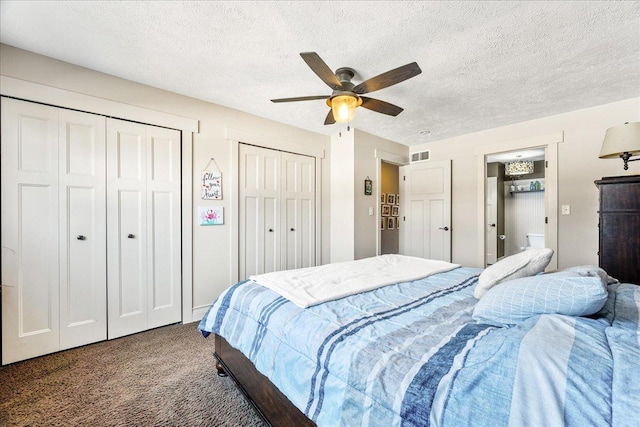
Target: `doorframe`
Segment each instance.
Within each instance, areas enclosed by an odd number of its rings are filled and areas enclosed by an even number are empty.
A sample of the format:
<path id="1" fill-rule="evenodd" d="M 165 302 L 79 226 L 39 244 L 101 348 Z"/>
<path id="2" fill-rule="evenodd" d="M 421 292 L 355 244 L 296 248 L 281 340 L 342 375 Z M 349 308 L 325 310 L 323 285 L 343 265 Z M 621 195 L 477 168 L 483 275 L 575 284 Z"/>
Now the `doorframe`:
<path id="1" fill-rule="evenodd" d="M 376 231 L 376 255 L 381 255 L 381 232 L 380 228 L 381 214 L 381 205 L 380 200 L 382 176 L 382 162 L 389 163 L 401 167 L 409 164 L 409 156 L 401 155 L 374 148 L 374 157 L 376 160 L 376 182 L 379 183 L 376 187 L 376 211 L 376 219 L 375 223 Z M 403 210 L 402 199 L 399 208 L 399 218 L 401 218 Z M 399 235 L 399 248 L 402 248 L 402 231 Z M 399 182 L 399 195 L 402 188 L 401 182 Z"/>
<path id="2" fill-rule="evenodd" d="M 554 254 L 548 267 L 550 270 L 557 269 L 558 263 L 558 144 L 564 142 L 564 131 L 551 133 L 517 140 L 505 141 L 480 147 L 475 150 L 477 158 L 477 209 L 478 215 L 477 230 L 477 266 L 486 267 L 485 248 L 486 196 L 486 180 L 487 176 L 486 155 L 536 148 L 544 148 L 546 165 L 545 174 L 545 212 L 548 222 L 545 226 L 545 246 L 554 250 Z"/>
<path id="3" fill-rule="evenodd" d="M 190 323 L 195 318 L 193 304 L 193 251 L 192 226 L 193 220 L 192 209 L 193 193 L 192 195 L 193 134 L 199 132 L 199 123 L 198 119 L 193 119 L 110 100 L 18 79 L 2 75 L 0 79 L 0 95 L 75 110 L 179 130 L 181 134 L 181 242 L 182 256 L 181 260 L 182 274 L 182 323 Z"/>
<path id="4" fill-rule="evenodd" d="M 316 257 L 316 265 L 321 265 L 322 261 L 322 171 L 325 154 L 324 149 L 297 143 L 233 128 L 225 128 L 225 138 L 230 146 L 231 161 L 229 177 L 231 191 L 229 208 L 230 212 L 226 217 L 230 227 L 230 283 L 237 283 L 239 279 L 239 240 L 240 236 L 239 205 L 239 144 L 243 143 L 257 146 L 263 148 L 309 156 L 315 158 L 315 179 L 316 225 L 315 229 Z"/>
<path id="5" fill-rule="evenodd" d="M 491 242 L 494 247 L 493 250 L 493 255 L 495 259 L 493 263 L 497 262 L 498 258 L 498 221 L 497 216 L 498 211 L 497 204 L 498 197 L 497 182 L 498 178 L 499 177 L 495 176 L 485 178 L 486 186 L 488 189 L 490 180 L 495 181 L 496 192 L 495 196 L 495 200 L 492 200 L 492 211 L 495 212 L 495 220 L 494 225 L 495 237 L 494 242 Z M 486 260 L 488 255 L 487 246 L 487 242 L 485 238 L 485 263 L 488 264 Z M 485 228 L 485 233 L 487 233 L 488 227 L 490 225 L 487 220 L 483 225 Z M 488 198 L 485 194 L 485 216 L 487 212 L 487 204 Z"/>

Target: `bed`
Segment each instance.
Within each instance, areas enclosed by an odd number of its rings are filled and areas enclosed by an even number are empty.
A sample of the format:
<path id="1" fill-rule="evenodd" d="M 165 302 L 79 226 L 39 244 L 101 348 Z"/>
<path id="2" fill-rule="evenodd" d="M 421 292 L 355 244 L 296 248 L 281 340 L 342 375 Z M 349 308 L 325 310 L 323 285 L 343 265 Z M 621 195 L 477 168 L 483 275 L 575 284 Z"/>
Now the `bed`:
<path id="1" fill-rule="evenodd" d="M 475 425 L 514 426 L 522 425 L 615 426 L 635 425 L 640 409 L 640 331 L 639 326 L 640 286 L 616 282 L 596 267 L 548 274 L 523 273 L 509 264 L 507 275 L 495 280 L 495 269 L 483 270 L 453 265 L 449 269 L 429 273 L 424 277 L 375 286 L 308 304 L 284 296 L 256 278 L 233 285 L 216 300 L 198 326 L 204 335 L 215 334 L 215 355 L 219 370 L 233 377 L 268 425 L 369 426 L 462 426 Z M 475 296 L 488 279 L 496 281 L 479 299 Z"/>

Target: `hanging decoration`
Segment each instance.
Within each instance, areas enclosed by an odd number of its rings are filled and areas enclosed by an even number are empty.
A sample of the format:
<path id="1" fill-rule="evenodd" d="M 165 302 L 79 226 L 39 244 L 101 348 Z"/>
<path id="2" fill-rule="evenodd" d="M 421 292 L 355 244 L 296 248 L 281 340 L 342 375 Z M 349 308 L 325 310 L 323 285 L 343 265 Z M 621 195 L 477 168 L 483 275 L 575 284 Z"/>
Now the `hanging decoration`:
<path id="1" fill-rule="evenodd" d="M 365 180 L 364 181 L 364 194 L 367 195 L 372 195 L 372 180 L 367 176 Z"/>
<path id="2" fill-rule="evenodd" d="M 222 200 L 222 175 L 213 157 L 210 160 L 201 174 L 201 198 L 207 200 Z"/>

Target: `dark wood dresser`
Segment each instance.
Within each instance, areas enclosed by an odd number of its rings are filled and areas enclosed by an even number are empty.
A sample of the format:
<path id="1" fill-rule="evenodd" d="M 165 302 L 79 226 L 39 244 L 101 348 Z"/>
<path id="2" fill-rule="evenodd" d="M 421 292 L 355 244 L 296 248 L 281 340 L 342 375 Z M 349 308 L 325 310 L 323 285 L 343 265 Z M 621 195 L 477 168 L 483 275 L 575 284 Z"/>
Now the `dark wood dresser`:
<path id="1" fill-rule="evenodd" d="M 605 270 L 609 275 L 618 279 L 622 282 L 640 284 L 640 174 L 635 176 L 613 177 L 606 177 L 594 182 L 599 190 L 599 266 Z"/>

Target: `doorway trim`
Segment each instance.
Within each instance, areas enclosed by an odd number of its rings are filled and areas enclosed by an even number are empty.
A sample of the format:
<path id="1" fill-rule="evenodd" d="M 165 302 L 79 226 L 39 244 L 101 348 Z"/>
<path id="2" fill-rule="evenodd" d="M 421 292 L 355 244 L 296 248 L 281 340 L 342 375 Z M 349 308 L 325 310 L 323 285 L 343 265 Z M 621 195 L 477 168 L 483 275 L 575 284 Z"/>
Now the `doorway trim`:
<path id="1" fill-rule="evenodd" d="M 564 131 L 551 133 L 517 140 L 505 141 L 480 147 L 475 150 L 477 158 L 477 210 L 478 214 L 477 233 L 477 266 L 486 267 L 485 250 L 485 235 L 486 211 L 485 207 L 486 201 L 486 180 L 487 176 L 486 155 L 536 148 L 544 148 L 546 165 L 545 174 L 545 214 L 548 221 L 545 232 L 546 247 L 553 249 L 554 254 L 548 268 L 557 270 L 558 262 L 558 144 L 564 142 Z"/>

